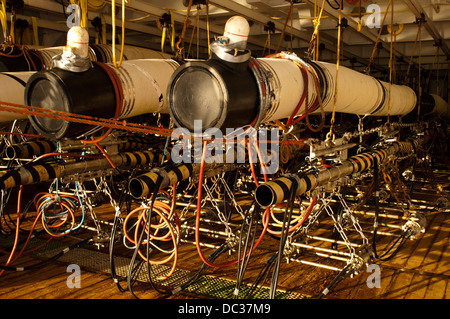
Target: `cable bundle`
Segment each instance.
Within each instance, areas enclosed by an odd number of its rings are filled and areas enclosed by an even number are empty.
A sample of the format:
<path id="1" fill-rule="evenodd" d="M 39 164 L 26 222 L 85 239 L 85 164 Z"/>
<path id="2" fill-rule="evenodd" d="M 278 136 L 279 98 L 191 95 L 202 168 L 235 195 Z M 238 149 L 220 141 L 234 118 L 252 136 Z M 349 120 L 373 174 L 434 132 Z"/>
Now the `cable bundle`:
<path id="1" fill-rule="evenodd" d="M 39 193 L 35 196 L 34 201 L 38 215 L 41 216 L 42 225 L 47 233 L 54 237 L 61 237 L 78 228 L 83 224 L 85 215 L 83 206 L 79 197 L 65 194 L 52 194 L 43 192 L 45 193 Z M 81 206 L 81 213 L 82 211 L 81 221 L 77 223 L 76 213 Z"/>
<path id="2" fill-rule="evenodd" d="M 163 276 L 157 277 L 158 281 L 168 278 L 174 272 L 178 257 L 178 245 L 180 234 L 180 223 L 174 209 L 174 200 L 170 205 L 163 201 L 160 195 L 153 200 L 152 198 L 150 207 L 145 205 L 137 208 L 130 212 L 125 219 L 123 223 L 125 239 L 135 246 L 130 248 L 129 244 L 124 244 L 129 248 L 134 249 L 144 261 L 150 264 L 156 264 L 161 265 L 167 263 L 172 260 L 172 266 L 169 272 Z M 154 250 L 168 255 L 166 258 L 150 259 L 149 255 Z M 163 193 L 170 198 L 170 194 L 160 190 L 158 194 Z M 135 219 L 135 223 L 131 224 L 131 219 Z M 144 247 L 144 252 L 140 249 Z"/>

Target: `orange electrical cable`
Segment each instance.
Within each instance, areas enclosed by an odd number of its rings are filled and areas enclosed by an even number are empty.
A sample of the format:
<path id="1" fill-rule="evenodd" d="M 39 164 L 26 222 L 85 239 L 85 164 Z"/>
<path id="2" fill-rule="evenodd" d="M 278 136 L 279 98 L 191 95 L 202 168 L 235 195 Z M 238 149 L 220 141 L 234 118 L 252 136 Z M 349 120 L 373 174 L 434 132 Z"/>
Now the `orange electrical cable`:
<path id="1" fill-rule="evenodd" d="M 206 153 L 206 148 L 208 141 L 204 141 L 203 145 L 203 149 L 201 162 L 200 166 L 199 179 L 197 203 L 196 224 L 195 231 L 195 238 L 196 246 L 199 256 L 203 262 L 207 265 L 211 267 L 220 268 L 227 267 L 235 264 L 239 261 L 238 259 L 234 261 L 226 263 L 219 264 L 208 261 L 203 254 L 200 244 L 200 240 L 199 236 L 201 208 L 202 194 L 202 190 L 203 184 L 202 184 L 204 173 L 204 168 Z M 253 246 L 251 250 L 247 252 L 246 257 L 258 247 L 262 240 L 266 232 L 268 225 L 268 217 L 266 222 L 263 226 L 263 230 L 259 237 L 257 241 Z M 269 214 L 269 208 L 267 208 L 264 213 L 265 215 Z M 241 260 L 245 257 L 243 256 Z"/>
<path id="2" fill-rule="evenodd" d="M 304 217 L 295 225 L 290 228 L 289 228 L 288 232 L 292 232 L 303 224 L 309 216 L 312 211 L 312 209 L 314 206 L 316 202 L 317 198 L 315 197 L 314 197 L 309 206 L 306 212 Z M 273 235 L 277 235 L 277 236 L 281 235 L 281 231 L 275 231 L 268 228 L 267 231 L 268 232 Z M 264 219 L 267 218 L 269 217 L 264 215 L 263 218 L 263 223 L 264 222 L 268 222 L 268 220 L 266 221 Z"/>
<path id="3" fill-rule="evenodd" d="M 62 198 L 60 195 L 52 194 L 42 192 L 35 195 L 34 202 L 39 216 L 42 214 L 42 222 L 44 229 L 47 233 L 53 237 L 62 237 L 66 235 L 72 229 L 74 229 L 76 220 L 75 215 L 77 208 L 75 203 L 79 203 L 79 199 L 74 196 L 65 194 Z M 55 225 L 47 225 L 45 218 L 45 216 L 48 212 L 49 206 L 43 206 L 48 204 L 48 200 L 54 200 L 58 199 L 56 198 L 59 197 L 59 202 L 55 201 L 55 204 L 61 208 L 65 208 L 67 212 L 65 218 L 59 223 Z M 68 232 L 60 233 L 60 234 L 51 231 L 51 229 L 58 229 L 65 224 L 68 220 L 70 215 L 72 221 Z M 57 215 L 54 211 L 53 214 L 55 216 Z M 56 207 L 52 206 L 53 210 Z"/>
<path id="4" fill-rule="evenodd" d="M 29 115 L 40 117 L 49 118 L 78 123 L 117 129 L 152 134 L 156 134 L 166 136 L 171 136 L 173 129 L 167 129 L 159 127 L 144 125 L 143 124 L 129 123 L 124 120 L 121 121 L 95 117 L 84 115 L 46 109 L 18 104 L 2 101 L 0 101 L 0 111 L 4 111 L 13 113 Z"/>
<path id="5" fill-rule="evenodd" d="M 19 190 L 18 199 L 18 206 L 17 210 L 18 214 L 18 218 L 16 226 L 16 237 L 12 248 L 10 252 L 4 252 L 10 254 L 5 266 L 11 265 L 13 263 L 21 256 L 24 254 L 29 253 L 43 247 L 51 240 L 56 237 L 62 237 L 68 233 L 60 234 L 56 234 L 49 229 L 52 228 L 59 228 L 67 221 L 69 216 L 69 211 L 72 218 L 72 223 L 71 227 L 74 227 L 75 218 L 74 214 L 76 209 L 76 205 L 71 201 L 67 202 L 61 202 L 62 206 L 67 209 L 68 212 L 66 218 L 59 224 L 48 227 L 45 225 L 43 213 L 42 206 L 46 202 L 40 202 L 41 199 L 45 197 L 52 196 L 51 198 L 55 198 L 57 196 L 48 193 L 42 192 L 37 194 L 34 199 L 34 203 L 37 209 L 37 215 L 29 231 L 27 238 L 24 243 L 20 251 L 16 253 L 19 227 L 21 211 L 21 202 L 22 190 L 23 186 L 21 185 Z M 43 226 L 47 233 L 52 236 L 45 242 L 37 246 L 25 251 L 26 246 L 27 247 L 39 220 L 42 220 Z M 79 202 L 75 196 L 67 195 L 65 193 L 64 197 L 72 199 Z M 0 275 L 3 275 L 4 269 L 0 270 Z"/>
<path id="6" fill-rule="evenodd" d="M 174 247 L 172 253 L 166 258 L 159 260 L 148 260 L 144 253 L 139 250 L 138 253 L 142 259 L 152 264 L 164 264 L 173 259 L 172 266 L 167 274 L 158 278 L 160 280 L 165 279 L 172 275 L 175 269 L 178 259 L 177 237 L 176 233 L 180 234 L 180 225 L 174 209 L 175 207 L 175 195 L 176 189 L 174 184 L 173 191 L 173 198 L 171 206 L 164 202 L 157 200 L 153 201 L 153 211 L 159 216 L 159 220 L 158 224 L 152 225 L 146 218 L 148 207 L 138 207 L 128 214 L 123 223 L 124 235 L 132 244 L 136 245 L 139 241 L 138 237 L 141 232 L 139 225 L 147 225 L 145 231 L 150 241 L 158 240 L 161 241 L 172 241 Z M 138 216 L 133 237 L 128 233 L 127 228 L 130 218 L 137 214 Z M 169 230 L 165 234 L 157 236 L 160 230 L 165 229 Z M 161 190 L 157 193 L 165 193 L 170 197 L 168 193 Z M 175 220 L 175 226 L 172 226 L 171 219 Z M 152 234 L 151 229 L 156 229 Z M 144 243 L 148 245 L 150 243 Z"/>
<path id="7" fill-rule="evenodd" d="M 114 89 L 115 95 L 116 105 L 114 119 L 118 120 L 122 111 L 124 95 L 123 92 L 123 88 L 120 79 L 115 71 L 107 65 L 103 63 L 97 62 L 93 62 L 98 66 L 105 71 L 110 79 Z M 83 145 L 91 144 L 95 144 L 103 154 L 105 154 L 97 144 L 104 140 L 112 132 L 113 128 L 109 128 L 106 133 L 102 136 L 96 139 L 91 136 L 91 140 L 82 140 Z M 113 165 L 112 163 L 113 168 L 115 168 Z"/>
<path id="8" fill-rule="evenodd" d="M 23 187 L 23 185 L 20 185 L 17 202 L 17 213 L 16 232 L 14 242 L 11 253 L 10 254 L 5 264 L 5 266 L 7 266 L 13 261 L 13 257 L 17 248 L 17 246 L 19 238 L 19 230 L 21 211 L 21 202 Z M 0 276 L 4 273 L 5 269 L 1 269 L 0 272 Z"/>

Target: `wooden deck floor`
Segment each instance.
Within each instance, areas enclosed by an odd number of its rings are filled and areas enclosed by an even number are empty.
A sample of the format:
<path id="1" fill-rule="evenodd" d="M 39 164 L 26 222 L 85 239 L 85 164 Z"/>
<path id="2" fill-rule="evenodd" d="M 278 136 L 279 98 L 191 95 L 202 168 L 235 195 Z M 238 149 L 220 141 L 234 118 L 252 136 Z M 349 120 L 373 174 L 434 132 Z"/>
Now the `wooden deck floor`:
<path id="1" fill-rule="evenodd" d="M 417 239 L 408 241 L 396 256 L 392 260 L 377 263 L 381 268 L 381 288 L 369 288 L 367 281 L 372 273 L 364 271 L 352 278 L 345 279 L 326 297 L 330 299 L 450 299 L 450 252 L 449 248 L 450 230 L 450 213 L 441 212 L 428 215 L 428 224 L 426 232 Z M 68 288 L 67 281 L 71 273 L 66 270 L 69 262 L 59 260 L 34 270 L 22 271 L 6 271 L 0 277 L 0 299 L 126 299 L 133 298 L 130 292 L 120 292 L 107 271 L 91 269 L 87 267 L 82 267 L 80 288 Z M 300 294 L 308 298 L 317 296 L 336 275 L 336 271 L 327 270 L 294 262 L 283 262 L 281 266 L 278 286 L 280 289 Z M 157 292 L 147 283 L 136 285 L 134 292 L 140 299 L 166 299 L 206 298 L 183 292 L 168 297 Z M 256 250 L 252 258 L 244 279 L 251 283 L 267 258 L 270 251 L 278 241 L 274 241 L 271 246 L 264 246 Z M 180 246 L 179 267 L 193 271 L 198 269 L 201 263 L 194 245 L 185 243 Z M 209 269 L 208 276 L 214 277 L 236 279 L 236 265 L 225 268 Z M 33 254 L 21 256 L 15 266 L 26 266 L 43 260 Z M 3 265 L 7 256 L 3 256 L 0 261 Z M 125 288 L 127 283 L 121 283 Z"/>

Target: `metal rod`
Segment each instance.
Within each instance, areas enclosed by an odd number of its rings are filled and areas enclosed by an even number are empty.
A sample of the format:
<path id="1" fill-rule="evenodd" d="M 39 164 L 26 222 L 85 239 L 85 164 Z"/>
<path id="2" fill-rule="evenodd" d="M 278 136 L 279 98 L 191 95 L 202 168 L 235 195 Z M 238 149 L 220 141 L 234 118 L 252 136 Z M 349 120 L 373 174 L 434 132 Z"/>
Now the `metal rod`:
<path id="1" fill-rule="evenodd" d="M 331 270 L 336 271 L 341 271 L 342 269 L 332 266 L 322 264 L 309 261 L 297 259 L 289 259 L 291 260 L 300 263 L 308 265 L 314 266 Z"/>

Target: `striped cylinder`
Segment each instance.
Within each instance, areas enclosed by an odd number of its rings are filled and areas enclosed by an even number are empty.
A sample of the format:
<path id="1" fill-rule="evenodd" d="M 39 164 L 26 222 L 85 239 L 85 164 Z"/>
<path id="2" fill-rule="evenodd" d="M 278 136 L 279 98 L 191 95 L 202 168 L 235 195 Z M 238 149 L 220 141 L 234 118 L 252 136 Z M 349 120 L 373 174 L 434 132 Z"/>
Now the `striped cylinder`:
<path id="1" fill-rule="evenodd" d="M 15 144 L 8 146 L 5 150 L 5 154 L 8 159 L 23 158 L 28 158 L 33 156 L 37 156 L 55 151 L 57 147 L 56 141 L 45 140 L 41 140 L 43 141 L 28 142 L 20 144 Z"/>
<path id="2" fill-rule="evenodd" d="M 46 181 L 57 178 L 85 172 L 103 170 L 111 168 L 110 162 L 106 159 L 90 160 L 65 164 L 58 164 L 54 163 L 48 164 L 29 164 L 16 169 L 0 172 L 0 189 L 6 189 L 15 187 L 21 185 L 26 185 Z M 117 168 L 125 168 L 149 165 L 155 163 L 160 163 L 162 159 L 162 154 L 157 154 L 153 151 L 142 151 L 140 152 L 127 152 L 111 156 L 110 159 Z"/>
<path id="3" fill-rule="evenodd" d="M 29 78 L 36 72 L 32 71 L 24 71 L 22 72 L 4 72 L 0 73 L 0 101 L 10 103 L 24 105 L 24 89 Z M 27 119 L 27 115 L 25 114 L 11 112 L 5 111 L 0 111 L 0 122 L 7 122 L 15 120 L 20 120 Z"/>
<path id="4" fill-rule="evenodd" d="M 167 186 L 176 184 L 181 181 L 188 179 L 192 174 L 194 170 L 194 165 L 189 163 L 185 164 L 181 164 L 164 169 L 160 168 L 155 169 L 149 172 L 132 179 L 129 184 L 129 189 L 130 193 L 133 197 L 138 199 L 147 197 L 150 194 L 156 189 L 158 177 L 161 177 L 162 179 L 158 190 L 166 188 Z"/>
<path id="5" fill-rule="evenodd" d="M 22 167 L 18 169 L 4 172 L 0 179 L 0 189 L 7 189 L 15 187 L 21 185 L 26 185 L 36 183 L 53 179 L 61 176 L 62 165 L 57 164 L 41 164 L 37 165 L 30 165 Z"/>
<path id="6" fill-rule="evenodd" d="M 296 196 L 301 195 L 317 187 L 340 178 L 364 171 L 369 169 L 375 165 L 381 163 L 390 155 L 398 153 L 409 153 L 414 151 L 419 144 L 418 140 L 402 142 L 393 142 L 390 146 L 385 149 L 381 149 L 354 155 L 340 165 L 321 171 L 316 174 L 290 174 L 260 185 L 256 188 L 255 197 L 256 201 L 263 207 L 267 207 L 281 202 L 288 198 L 294 183 L 297 185 Z"/>

